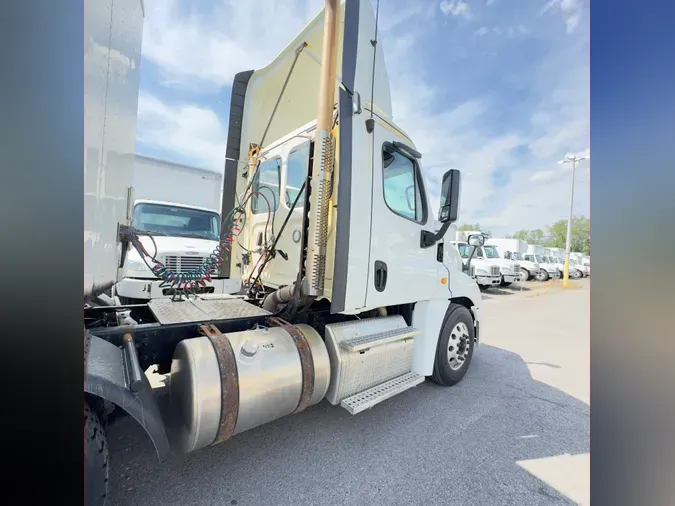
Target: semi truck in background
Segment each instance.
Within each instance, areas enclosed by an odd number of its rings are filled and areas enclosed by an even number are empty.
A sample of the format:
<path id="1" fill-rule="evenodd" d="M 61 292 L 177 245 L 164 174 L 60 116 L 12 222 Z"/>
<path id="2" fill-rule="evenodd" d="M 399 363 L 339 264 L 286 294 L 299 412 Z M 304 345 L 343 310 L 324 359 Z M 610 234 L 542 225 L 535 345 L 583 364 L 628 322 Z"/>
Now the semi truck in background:
<path id="1" fill-rule="evenodd" d="M 137 154 L 134 158 L 132 175 L 133 207 L 130 224 L 139 231 L 151 233 L 153 237 L 140 235 L 139 239 L 147 251 L 153 251 L 154 257 L 178 274 L 187 273 L 201 265 L 211 255 L 219 244 L 221 229 L 220 209 L 223 174 Z M 119 279 L 112 294 L 118 296 L 123 304 L 141 303 L 152 299 L 173 297 L 176 290 L 162 281 L 152 270 L 152 266 L 134 249 L 130 249 L 121 263 Z M 225 294 L 237 292 L 241 286 L 240 281 L 214 275 L 201 286 L 195 287 L 194 292 L 205 294 Z"/>
<path id="2" fill-rule="evenodd" d="M 537 277 L 540 270 L 540 264 L 534 259 L 525 258 L 528 246 L 526 242 L 518 239 L 504 238 L 489 238 L 485 243 L 486 245 L 495 246 L 500 254 L 503 258 L 510 259 L 518 263 L 520 276 L 520 281 L 528 281 Z"/>
<path id="3" fill-rule="evenodd" d="M 496 258 L 488 258 L 484 253 L 482 247 L 474 247 L 469 243 L 468 238 L 478 236 L 483 237 L 483 242 L 485 239 L 485 235 L 478 231 L 457 231 L 455 239 L 451 244 L 459 253 L 465 264 L 471 263 L 472 268 L 471 274 L 480 288 L 483 289 L 500 285 L 502 281 L 501 268 Z"/>
<path id="4" fill-rule="evenodd" d="M 233 81 L 218 248 L 199 268 L 180 273 L 153 248 L 163 231 L 143 228 L 134 218 L 133 157 L 143 19 L 142 0 L 103 0 L 86 3 L 85 41 L 87 156 L 85 170 L 84 394 L 85 504 L 104 504 L 109 480 L 106 427 L 117 417 L 127 415 L 137 420 L 152 442 L 161 462 L 169 455 L 168 427 L 175 422 L 176 449 L 188 453 L 225 441 L 242 432 L 325 401 L 355 415 L 429 379 L 442 386 L 454 386 L 465 376 L 481 338 L 480 291 L 449 246 L 445 233 L 458 218 L 461 173 L 453 169 L 443 174 L 438 219 L 434 221 L 421 158 L 411 138 L 393 122 L 388 77 L 371 2 L 326 0 L 326 6 L 267 67 L 238 73 Z M 119 270 L 132 250 L 164 281 L 180 292 L 180 298 L 152 298 L 146 304 L 121 305 L 104 293 L 115 284 Z M 242 280 L 242 294 L 212 297 L 192 291 L 216 271 L 222 278 Z M 161 411 L 146 371 L 156 368 L 167 379 L 171 412 Z M 126 58 L 125 79 L 109 62 L 120 55 Z M 485 237 L 475 234 L 466 239 L 471 248 L 483 246 Z M 303 53 L 310 47 L 321 55 L 318 64 L 315 55 Z M 307 144 L 296 145 L 299 131 Z M 112 184 L 99 184 L 109 176 Z"/>
<path id="5" fill-rule="evenodd" d="M 561 274 L 552 262 L 551 263 L 544 259 L 543 250 L 544 248 L 540 245 L 528 245 L 526 254 L 524 255 L 524 259 L 538 263 L 540 268 L 537 276 L 535 276 L 538 281 L 546 281 L 549 279 L 557 279 L 561 277 Z"/>

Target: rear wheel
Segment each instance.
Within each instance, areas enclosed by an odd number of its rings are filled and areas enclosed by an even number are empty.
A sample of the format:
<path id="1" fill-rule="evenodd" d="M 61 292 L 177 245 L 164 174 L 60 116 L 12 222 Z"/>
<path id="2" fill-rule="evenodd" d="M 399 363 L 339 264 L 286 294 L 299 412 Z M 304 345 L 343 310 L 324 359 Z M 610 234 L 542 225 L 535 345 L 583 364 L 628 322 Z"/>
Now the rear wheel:
<path id="1" fill-rule="evenodd" d="M 85 504 L 88 506 L 101 506 L 105 504 L 107 494 L 108 478 L 108 450 L 107 441 L 104 429 L 97 414 L 85 402 Z"/>
<path id="2" fill-rule="evenodd" d="M 455 304 L 450 304 L 443 323 L 438 343 L 432 378 L 434 382 L 442 386 L 453 386 L 462 380 L 468 369 L 472 358 L 475 338 L 473 317 L 466 307 Z"/>

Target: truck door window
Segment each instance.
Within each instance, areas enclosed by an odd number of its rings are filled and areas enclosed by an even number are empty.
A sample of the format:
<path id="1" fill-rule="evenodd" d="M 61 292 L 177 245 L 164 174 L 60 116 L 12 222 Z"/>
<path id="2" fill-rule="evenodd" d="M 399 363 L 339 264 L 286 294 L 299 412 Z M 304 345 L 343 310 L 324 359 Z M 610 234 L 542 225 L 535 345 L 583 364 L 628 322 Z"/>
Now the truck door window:
<path id="1" fill-rule="evenodd" d="M 280 169 L 281 165 L 279 157 L 275 157 L 261 162 L 253 182 L 253 191 L 259 194 L 253 194 L 251 208 L 252 212 L 256 214 L 276 211 L 278 207 L 280 182 Z"/>
<path id="2" fill-rule="evenodd" d="M 300 189 L 305 181 L 308 169 L 310 143 L 306 142 L 292 149 L 288 157 L 287 164 L 285 191 L 285 200 L 286 206 L 290 208 L 297 197 Z M 296 205 L 296 208 L 302 208 L 302 196 Z"/>
<path id="3" fill-rule="evenodd" d="M 387 143 L 383 147 L 382 155 L 383 161 L 383 175 L 384 199 L 386 204 L 393 213 L 422 224 L 426 222 L 426 209 L 421 176 L 416 163 L 411 159 L 399 152 L 391 145 Z"/>

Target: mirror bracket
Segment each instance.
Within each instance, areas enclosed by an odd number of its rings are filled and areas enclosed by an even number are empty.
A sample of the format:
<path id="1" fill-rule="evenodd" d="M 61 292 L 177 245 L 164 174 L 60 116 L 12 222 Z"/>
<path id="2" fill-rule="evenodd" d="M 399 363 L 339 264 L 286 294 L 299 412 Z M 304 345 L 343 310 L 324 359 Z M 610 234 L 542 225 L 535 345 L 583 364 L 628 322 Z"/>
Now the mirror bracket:
<path id="1" fill-rule="evenodd" d="M 445 234 L 451 223 L 446 221 L 441 227 L 438 232 L 435 233 L 424 230 L 422 230 L 420 240 L 420 247 L 424 249 L 424 248 L 428 248 L 436 244 L 440 240 L 442 239 Z"/>

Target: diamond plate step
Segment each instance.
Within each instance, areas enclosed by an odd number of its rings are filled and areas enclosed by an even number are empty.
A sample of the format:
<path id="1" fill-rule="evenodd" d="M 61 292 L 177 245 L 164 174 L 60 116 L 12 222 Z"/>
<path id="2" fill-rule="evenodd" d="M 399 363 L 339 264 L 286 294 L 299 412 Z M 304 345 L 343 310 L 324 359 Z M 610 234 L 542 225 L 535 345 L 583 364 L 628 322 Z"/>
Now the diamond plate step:
<path id="1" fill-rule="evenodd" d="M 377 404 L 421 383 L 425 381 L 425 377 L 413 372 L 409 372 L 393 379 L 380 384 L 349 397 L 341 401 L 341 406 L 353 415 L 370 408 Z"/>
<path id="2" fill-rule="evenodd" d="M 404 328 L 394 329 L 368 335 L 347 339 L 341 342 L 340 346 L 345 349 L 352 352 L 356 352 L 360 351 L 391 342 L 416 336 L 422 333 L 421 331 L 412 327 L 406 327 Z"/>

